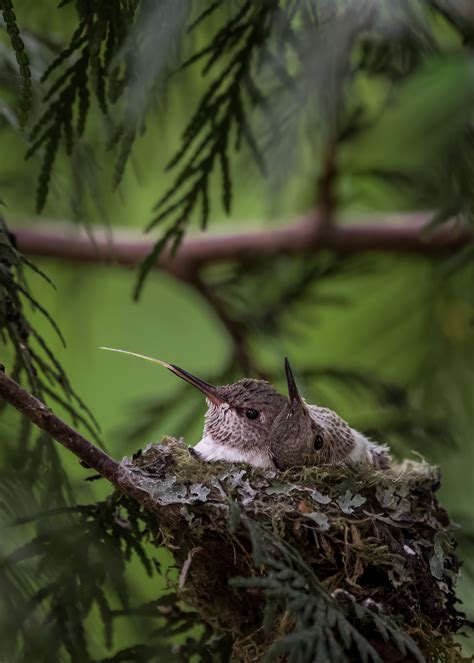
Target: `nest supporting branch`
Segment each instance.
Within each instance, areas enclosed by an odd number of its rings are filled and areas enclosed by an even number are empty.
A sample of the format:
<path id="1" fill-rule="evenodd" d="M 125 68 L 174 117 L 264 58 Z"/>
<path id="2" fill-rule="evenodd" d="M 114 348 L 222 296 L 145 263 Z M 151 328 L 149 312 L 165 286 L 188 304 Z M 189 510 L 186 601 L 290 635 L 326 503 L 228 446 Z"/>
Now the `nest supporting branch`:
<path id="1" fill-rule="evenodd" d="M 132 497 L 142 503 L 146 503 L 146 496 L 137 486 L 127 469 L 101 449 L 93 444 L 59 417 L 48 407 L 37 398 L 24 389 L 4 372 L 4 367 L 0 365 L 0 398 L 6 401 L 25 417 L 56 441 L 71 452 L 86 466 L 93 469 L 110 482 L 123 490 Z"/>

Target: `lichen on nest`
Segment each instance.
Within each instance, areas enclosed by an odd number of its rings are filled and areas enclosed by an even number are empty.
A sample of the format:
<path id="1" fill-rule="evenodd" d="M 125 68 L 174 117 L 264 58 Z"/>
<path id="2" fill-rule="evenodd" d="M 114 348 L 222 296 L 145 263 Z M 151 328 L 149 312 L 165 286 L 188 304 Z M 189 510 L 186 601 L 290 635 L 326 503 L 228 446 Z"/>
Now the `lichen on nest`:
<path id="1" fill-rule="evenodd" d="M 224 463 L 205 463 L 193 456 L 182 440 L 166 438 L 123 462 L 133 471 L 137 485 L 146 493 L 148 509 L 156 518 L 155 534 L 157 542 L 168 546 L 181 566 L 180 594 L 210 625 L 234 635 L 234 658 L 241 661 L 260 660 L 264 653 L 287 654 L 290 660 L 372 660 L 376 661 L 419 660 L 464 660 L 452 637 L 468 622 L 456 608 L 455 586 L 460 566 L 455 554 L 454 525 L 434 496 L 441 483 L 438 469 L 423 462 L 406 462 L 382 472 L 366 465 L 294 468 L 283 473 Z"/>

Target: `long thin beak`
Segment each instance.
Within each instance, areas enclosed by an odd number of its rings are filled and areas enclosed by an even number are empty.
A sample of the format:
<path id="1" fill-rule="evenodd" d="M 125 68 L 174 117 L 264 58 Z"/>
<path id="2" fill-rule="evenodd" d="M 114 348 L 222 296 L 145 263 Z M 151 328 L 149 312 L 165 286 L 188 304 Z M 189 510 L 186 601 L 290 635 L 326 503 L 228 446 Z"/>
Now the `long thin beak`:
<path id="1" fill-rule="evenodd" d="M 291 405 L 293 406 L 296 404 L 302 404 L 302 401 L 298 391 L 294 377 L 292 371 L 288 358 L 285 357 L 285 370 L 287 382 L 289 400 Z"/>
<path id="2" fill-rule="evenodd" d="M 175 365 L 165 362 L 161 360 L 133 352 L 101 346 L 100 349 L 124 354 L 137 357 L 143 359 L 152 363 L 161 365 L 202 392 L 211 402 L 217 405 L 227 402 L 219 394 L 217 388 L 209 383 L 195 376 L 183 369 Z"/>

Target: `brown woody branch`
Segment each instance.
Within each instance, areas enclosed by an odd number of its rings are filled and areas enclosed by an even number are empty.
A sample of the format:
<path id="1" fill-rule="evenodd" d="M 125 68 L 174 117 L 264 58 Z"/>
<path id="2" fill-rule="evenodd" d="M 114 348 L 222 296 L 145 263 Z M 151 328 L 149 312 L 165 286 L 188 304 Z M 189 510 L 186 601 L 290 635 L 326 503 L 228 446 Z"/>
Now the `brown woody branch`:
<path id="1" fill-rule="evenodd" d="M 43 403 L 24 389 L 4 373 L 3 366 L 0 366 L 0 399 L 4 399 L 24 416 L 74 454 L 82 461 L 112 483 L 142 503 L 146 503 L 147 499 L 146 493 L 139 489 L 133 479 L 131 470 L 115 460 L 102 450 L 91 443 L 57 416 Z"/>
<path id="2" fill-rule="evenodd" d="M 289 225 L 272 229 L 242 231 L 237 233 L 207 234 L 185 237 L 174 260 L 166 253 L 157 260 L 156 268 L 169 272 L 180 278 L 191 281 L 198 269 L 208 264 L 238 259 L 252 255 L 256 258 L 284 254 L 303 254 L 325 249 L 342 253 L 379 252 L 434 254 L 444 251 L 457 251 L 473 240 L 472 230 L 461 224 L 445 224 L 426 234 L 422 230 L 430 218 L 430 214 L 410 214 L 380 218 L 377 223 L 338 224 L 327 227 L 319 227 L 321 219 L 316 213 Z M 99 228 L 93 230 L 94 242 L 84 230 L 71 224 L 38 224 L 14 228 L 19 250 L 29 256 L 45 257 L 81 263 L 96 263 L 107 262 L 124 266 L 135 266 L 147 256 L 154 242 L 139 233 L 114 229 L 113 236 L 106 230 Z"/>
<path id="3" fill-rule="evenodd" d="M 255 368 L 248 347 L 245 333 L 238 321 L 234 320 L 228 312 L 225 306 L 211 287 L 197 274 L 193 283 L 194 288 L 204 297 L 207 303 L 214 311 L 217 316 L 226 328 L 234 347 L 234 354 L 232 361 L 238 364 L 246 371 L 250 373 Z"/>
<path id="4" fill-rule="evenodd" d="M 318 186 L 318 211 L 292 224 L 271 230 L 257 230 L 223 234 L 207 234 L 185 237 L 175 258 L 163 253 L 157 261 L 156 268 L 166 271 L 189 283 L 204 297 L 226 328 L 234 347 L 233 359 L 246 371 L 259 372 L 252 362 L 244 332 L 238 322 L 232 318 L 219 298 L 200 276 L 199 269 L 209 264 L 251 256 L 255 259 L 282 254 L 304 254 L 326 249 L 348 254 L 366 251 L 415 252 L 426 254 L 460 249 L 473 239 L 473 235 L 466 226 L 444 225 L 425 237 L 423 228 L 431 217 L 427 214 L 416 214 L 378 219 L 378 224 L 363 224 L 343 225 L 334 223 L 333 212 L 335 208 L 334 183 L 336 175 L 333 152 L 328 151 L 323 175 Z M 19 250 L 26 255 L 51 258 L 80 263 L 109 263 L 131 267 L 141 262 L 152 249 L 153 242 L 139 233 L 114 229 L 113 235 L 103 228 L 95 229 L 91 236 L 78 226 L 54 223 L 16 228 L 15 233 Z"/>

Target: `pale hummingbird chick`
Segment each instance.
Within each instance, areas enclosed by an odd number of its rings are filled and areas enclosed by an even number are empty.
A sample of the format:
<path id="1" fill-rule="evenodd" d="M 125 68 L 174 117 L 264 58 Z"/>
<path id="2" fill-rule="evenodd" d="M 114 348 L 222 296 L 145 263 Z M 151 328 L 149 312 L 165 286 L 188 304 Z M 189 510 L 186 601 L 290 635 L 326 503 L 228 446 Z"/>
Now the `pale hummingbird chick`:
<path id="1" fill-rule="evenodd" d="M 193 450 L 202 460 L 211 461 L 243 462 L 255 467 L 266 468 L 275 468 L 271 451 L 269 433 L 274 419 L 285 406 L 288 400 L 266 381 L 246 378 L 232 384 L 221 386 L 215 386 L 195 376 L 176 365 L 135 353 L 111 348 L 102 348 L 139 357 L 163 366 L 202 392 L 206 398 L 208 408 L 206 414 L 202 438 Z"/>
<path id="2" fill-rule="evenodd" d="M 300 465 L 326 465 L 361 462 L 370 464 L 379 469 L 386 469 L 391 461 L 387 446 L 376 444 L 351 427 L 332 410 L 314 405 L 309 405 L 300 397 L 289 362 L 285 358 L 285 367 L 288 389 L 288 399 L 283 409 L 274 420 L 270 434 L 271 443 L 270 448 L 276 467 L 281 470 Z"/>
<path id="3" fill-rule="evenodd" d="M 181 376 L 202 391 L 206 396 L 208 407 L 206 414 L 202 440 L 193 449 L 206 461 L 222 460 L 232 462 L 243 462 L 259 468 L 275 468 L 270 447 L 269 433 L 275 418 L 286 404 L 286 398 L 279 393 L 266 381 L 245 378 L 235 383 L 219 387 L 214 387 L 202 381 L 198 384 L 189 379 L 189 373 Z"/>
<path id="4" fill-rule="evenodd" d="M 288 400 L 278 392 L 267 381 L 245 378 L 229 385 L 215 386 L 174 365 L 162 363 L 176 375 L 195 387 L 203 393 L 206 398 L 208 408 L 205 417 L 203 436 L 193 450 L 202 460 L 211 461 L 244 462 L 254 467 L 267 468 L 275 468 L 271 452 L 269 433 L 274 419 L 286 404 Z"/>

